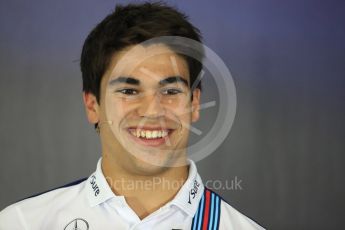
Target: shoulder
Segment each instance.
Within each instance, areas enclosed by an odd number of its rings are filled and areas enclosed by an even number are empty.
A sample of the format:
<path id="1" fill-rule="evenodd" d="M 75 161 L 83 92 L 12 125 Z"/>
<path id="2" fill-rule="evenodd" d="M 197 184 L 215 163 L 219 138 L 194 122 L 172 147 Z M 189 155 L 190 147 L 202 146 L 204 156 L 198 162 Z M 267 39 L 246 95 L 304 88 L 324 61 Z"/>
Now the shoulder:
<path id="1" fill-rule="evenodd" d="M 205 189 L 211 191 L 214 195 L 216 197 L 219 199 L 219 206 L 220 212 L 219 225 L 219 229 L 235 230 L 236 229 L 257 230 L 264 230 L 264 228 L 259 225 L 251 219 L 238 211 L 234 208 L 224 199 L 217 193 L 207 188 Z"/>
<path id="2" fill-rule="evenodd" d="M 78 197 L 82 189 L 87 178 L 81 179 L 48 191 L 34 195 L 19 201 L 7 207 L 0 212 L 0 230 L 9 229 L 10 226 L 12 230 L 19 229 L 27 229 L 27 224 L 26 220 L 30 218 L 30 225 L 33 219 L 40 219 L 40 217 L 44 216 L 46 212 L 51 212 L 55 209 L 61 208 L 61 206 L 74 200 Z"/>
<path id="3" fill-rule="evenodd" d="M 8 228 L 11 227 L 12 227 L 13 230 L 26 229 L 19 219 L 20 217 L 20 215 L 18 215 L 18 211 L 15 204 L 9 206 L 0 212 L 0 230 L 10 229 Z"/>

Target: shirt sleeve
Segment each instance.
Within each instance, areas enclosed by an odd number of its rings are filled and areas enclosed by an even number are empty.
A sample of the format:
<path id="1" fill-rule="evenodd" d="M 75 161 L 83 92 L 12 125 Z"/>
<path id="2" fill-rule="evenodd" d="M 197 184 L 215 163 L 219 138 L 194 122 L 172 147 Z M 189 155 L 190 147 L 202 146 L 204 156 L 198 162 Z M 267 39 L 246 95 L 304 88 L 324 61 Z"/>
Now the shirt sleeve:
<path id="1" fill-rule="evenodd" d="M 221 216 L 219 225 L 219 229 L 222 230 L 235 230 L 239 229 L 254 230 L 265 230 L 265 229 L 246 216 L 241 213 L 224 201 L 222 201 L 221 204 Z"/>
<path id="2" fill-rule="evenodd" d="M 29 230 L 27 226 L 26 225 L 24 218 L 22 214 L 19 206 L 15 205 L 11 205 L 0 212 L 0 230 Z"/>

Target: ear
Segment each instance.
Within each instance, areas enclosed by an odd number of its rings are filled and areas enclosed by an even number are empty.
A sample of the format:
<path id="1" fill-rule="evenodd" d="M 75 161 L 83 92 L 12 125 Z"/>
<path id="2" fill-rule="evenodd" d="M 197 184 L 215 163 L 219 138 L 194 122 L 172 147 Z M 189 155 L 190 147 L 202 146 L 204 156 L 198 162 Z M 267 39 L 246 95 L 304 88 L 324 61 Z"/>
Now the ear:
<path id="1" fill-rule="evenodd" d="M 91 93 L 89 93 L 83 92 L 83 99 L 86 112 L 88 120 L 90 123 L 94 124 L 98 122 L 99 122 L 100 112 L 99 114 L 100 109 L 99 105 L 97 101 L 96 96 Z"/>
<path id="2" fill-rule="evenodd" d="M 201 92 L 199 88 L 195 88 L 197 89 L 194 89 L 193 93 L 192 108 L 192 122 L 195 122 L 199 120 L 200 101 L 201 93 Z"/>

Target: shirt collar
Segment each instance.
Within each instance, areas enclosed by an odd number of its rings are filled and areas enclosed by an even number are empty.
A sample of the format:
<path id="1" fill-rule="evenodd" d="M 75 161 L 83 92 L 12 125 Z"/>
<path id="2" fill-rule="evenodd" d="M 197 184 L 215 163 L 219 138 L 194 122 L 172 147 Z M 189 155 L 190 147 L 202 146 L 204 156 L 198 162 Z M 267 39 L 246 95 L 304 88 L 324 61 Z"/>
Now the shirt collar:
<path id="1" fill-rule="evenodd" d="M 87 187 L 88 198 L 91 206 L 95 206 L 114 198 L 115 199 L 124 199 L 124 197 L 115 195 L 107 182 L 102 170 L 101 163 L 102 159 L 101 157 L 98 161 L 96 171 L 88 178 L 86 187 Z"/>
<path id="2" fill-rule="evenodd" d="M 204 186 L 201 179 L 200 175 L 197 173 L 197 169 L 195 164 L 192 160 L 188 159 L 189 171 L 187 179 L 173 199 L 165 205 L 165 207 L 175 205 L 183 211 L 187 213 L 188 215 L 193 217 L 198 207 L 199 203 L 204 191 Z M 124 196 L 119 196 L 114 194 L 106 180 L 106 179 L 102 171 L 101 163 L 102 157 L 98 161 L 96 171 L 88 178 L 86 186 L 89 202 L 91 207 L 98 205 L 111 199 L 116 199 L 124 201 Z"/>
<path id="3" fill-rule="evenodd" d="M 201 178 L 197 171 L 196 165 L 195 165 L 194 161 L 188 159 L 189 169 L 189 174 L 187 179 L 177 194 L 174 198 L 170 203 L 173 205 L 175 205 L 181 209 L 185 212 L 190 216 L 193 217 L 198 207 L 200 199 L 201 199 L 204 192 L 204 186 L 202 182 Z"/>

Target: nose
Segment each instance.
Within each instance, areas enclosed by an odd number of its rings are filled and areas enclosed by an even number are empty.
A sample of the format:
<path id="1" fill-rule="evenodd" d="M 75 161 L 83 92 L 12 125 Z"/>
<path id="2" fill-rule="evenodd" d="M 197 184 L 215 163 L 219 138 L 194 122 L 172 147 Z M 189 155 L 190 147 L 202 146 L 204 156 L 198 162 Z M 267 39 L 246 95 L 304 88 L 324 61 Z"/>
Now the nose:
<path id="1" fill-rule="evenodd" d="M 152 118 L 159 117 L 163 116 L 165 113 L 165 109 L 162 104 L 161 101 L 161 96 L 159 93 L 153 92 L 147 92 L 143 97 L 141 101 L 138 109 L 138 113 L 140 116 Z"/>

